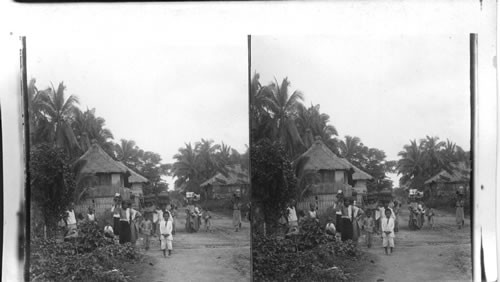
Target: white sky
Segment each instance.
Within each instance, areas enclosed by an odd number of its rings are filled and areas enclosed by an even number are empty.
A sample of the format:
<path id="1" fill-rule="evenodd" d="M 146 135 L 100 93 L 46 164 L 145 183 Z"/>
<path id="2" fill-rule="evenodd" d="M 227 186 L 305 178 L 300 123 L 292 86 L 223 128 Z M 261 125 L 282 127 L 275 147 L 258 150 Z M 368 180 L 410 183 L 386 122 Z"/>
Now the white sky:
<path id="1" fill-rule="evenodd" d="M 173 156 L 185 142 L 196 142 L 202 138 L 212 139 L 217 143 L 223 142 L 243 153 L 248 143 L 248 91 L 247 40 L 245 36 L 207 38 L 171 37 L 118 38 L 50 37 L 27 37 L 28 77 L 36 77 L 38 89 L 44 89 L 52 82 L 56 88 L 61 80 L 67 85 L 66 96 L 73 94 L 79 96 L 82 109 L 95 107 L 97 115 L 105 118 L 107 128 L 111 129 L 117 143 L 121 138 L 134 140 L 143 149 L 159 153 L 165 163 L 173 162 Z"/>
<path id="2" fill-rule="evenodd" d="M 331 124 L 337 128 L 341 139 L 346 135 L 359 136 L 365 145 L 385 151 L 388 160 L 398 160 L 397 155 L 410 140 L 423 138 L 427 135 L 440 137 L 443 142 L 447 138 L 455 142 L 465 150 L 470 150 L 470 103 L 469 80 L 469 35 L 464 34 L 444 36 L 298 36 L 252 36 L 252 74 L 256 71 L 261 75 L 260 80 L 263 85 L 277 79 L 280 84 L 284 77 L 288 77 L 291 83 L 290 93 L 298 89 L 304 93 L 306 107 L 312 104 L 321 104 L 320 111 L 330 115 Z M 391 179 L 397 184 L 395 175 L 391 175 Z"/>

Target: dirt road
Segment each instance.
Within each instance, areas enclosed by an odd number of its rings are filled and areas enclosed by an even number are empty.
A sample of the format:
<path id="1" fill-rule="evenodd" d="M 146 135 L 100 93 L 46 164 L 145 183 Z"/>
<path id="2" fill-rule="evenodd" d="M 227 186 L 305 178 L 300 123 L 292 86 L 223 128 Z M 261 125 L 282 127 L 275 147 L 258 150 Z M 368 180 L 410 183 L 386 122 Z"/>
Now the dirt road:
<path id="1" fill-rule="evenodd" d="M 238 281 L 250 281 L 250 225 L 247 220 L 242 223 L 242 230 L 236 233 L 232 227 L 232 218 L 221 214 L 213 213 L 213 233 L 207 232 L 202 227 L 198 233 L 186 233 L 184 227 L 185 221 L 184 214 L 179 217 L 177 224 L 177 232 L 174 237 L 173 246 L 174 250 L 172 256 L 165 258 L 160 250 L 159 241 L 157 237 L 153 239 L 150 250 L 144 253 L 152 258 L 152 264 L 139 276 L 131 277 L 133 281 L 146 281 L 150 282 L 167 281 Z"/>
<path id="2" fill-rule="evenodd" d="M 459 230 L 455 225 L 455 218 L 453 214 L 437 211 L 434 228 L 428 227 L 427 220 L 421 230 L 410 231 L 408 227 L 409 210 L 404 205 L 399 220 L 400 231 L 396 233 L 394 254 L 386 256 L 382 247 L 381 237 L 377 237 L 374 241 L 374 245 L 371 249 L 365 248 L 364 238 L 360 239 L 360 244 L 371 258 L 371 262 L 358 277 L 360 281 L 471 281 L 472 276 L 470 220 L 466 218 L 465 228 Z"/>

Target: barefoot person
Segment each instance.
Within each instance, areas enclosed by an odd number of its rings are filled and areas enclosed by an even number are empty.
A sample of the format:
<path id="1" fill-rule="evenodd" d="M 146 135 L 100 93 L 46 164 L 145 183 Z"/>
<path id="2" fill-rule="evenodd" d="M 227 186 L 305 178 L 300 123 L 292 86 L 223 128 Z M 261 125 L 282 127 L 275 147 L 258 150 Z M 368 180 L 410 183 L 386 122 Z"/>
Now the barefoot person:
<path id="1" fill-rule="evenodd" d="M 458 229 L 461 229 L 464 225 L 464 201 L 462 195 L 457 193 L 458 195 L 458 197 L 456 203 L 456 223 L 458 227 Z"/>
<path id="2" fill-rule="evenodd" d="M 373 234 L 375 230 L 375 222 L 373 218 L 372 217 L 372 213 L 369 209 L 366 213 L 366 217 L 363 222 L 363 228 L 365 232 L 367 247 L 370 248 L 371 248 L 372 244 L 372 240 Z"/>
<path id="3" fill-rule="evenodd" d="M 235 194 L 234 194 L 232 202 L 233 214 L 233 227 L 235 228 L 235 232 L 238 232 L 240 228 L 241 224 L 241 210 L 240 212 L 241 207 L 241 203 L 239 197 Z"/>
<path id="4" fill-rule="evenodd" d="M 385 249 L 386 256 L 393 252 L 394 244 L 394 218 L 392 217 L 392 213 L 390 209 L 386 209 L 385 212 L 385 217 L 381 219 L 382 236 L 383 242 L 383 246 Z M 388 249 L 388 248 L 390 248 L 390 253 Z"/>
<path id="5" fill-rule="evenodd" d="M 168 254 L 170 257 L 173 248 L 172 243 L 173 239 L 172 230 L 172 219 L 169 212 L 164 212 L 166 213 L 163 213 L 164 220 L 160 222 L 160 230 L 161 238 L 160 236 L 161 244 L 161 249 L 163 252 L 164 257 L 166 257 L 166 252 L 168 248 Z"/>
<path id="6" fill-rule="evenodd" d="M 205 226 L 206 233 L 207 232 L 212 232 L 211 225 L 211 217 L 212 217 L 210 212 L 208 208 L 205 208 L 203 211 L 202 215 L 204 220 Z"/>
<path id="7" fill-rule="evenodd" d="M 151 213 L 147 213 L 145 216 L 145 219 L 141 222 L 141 226 L 140 229 L 144 239 L 144 249 L 149 251 L 150 237 L 153 233 L 152 225 L 153 226 L 151 219 L 152 215 Z"/>
<path id="8" fill-rule="evenodd" d="M 132 208 L 132 203 L 130 202 L 128 202 L 128 208 L 130 212 L 130 221 L 131 237 L 131 241 L 135 246 L 136 240 L 137 242 L 139 232 L 138 231 L 138 227 L 139 223 L 138 221 L 141 216 L 142 216 L 141 213 L 136 210 Z"/>
<path id="9" fill-rule="evenodd" d="M 360 231 L 360 226 L 359 222 L 361 219 L 364 213 L 362 209 L 356 206 L 356 202 L 351 200 L 352 216 L 353 241 L 357 244 L 358 241 L 361 234 Z"/>
<path id="10" fill-rule="evenodd" d="M 426 214 L 428 221 L 428 225 L 432 228 L 434 224 L 434 209 L 431 207 L 430 207 L 426 210 Z"/>

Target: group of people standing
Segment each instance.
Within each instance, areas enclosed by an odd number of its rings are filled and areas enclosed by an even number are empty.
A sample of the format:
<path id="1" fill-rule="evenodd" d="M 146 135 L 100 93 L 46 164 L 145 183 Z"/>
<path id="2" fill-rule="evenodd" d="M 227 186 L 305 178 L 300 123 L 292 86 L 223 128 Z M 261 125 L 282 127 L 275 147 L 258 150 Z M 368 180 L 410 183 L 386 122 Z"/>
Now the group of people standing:
<path id="1" fill-rule="evenodd" d="M 200 205 L 194 204 L 189 200 L 186 209 L 186 232 L 197 232 L 201 227 L 204 222 L 206 232 L 212 232 L 212 216 L 210 211 L 208 208 L 202 209 Z"/>
<path id="2" fill-rule="evenodd" d="M 394 246 L 394 238 L 397 231 L 397 217 L 401 204 L 397 202 L 385 202 L 371 203 L 366 207 L 366 211 L 360 208 L 352 198 L 344 196 L 341 190 L 337 195 L 337 202 L 328 210 L 334 210 L 335 216 L 327 213 L 325 232 L 330 235 L 337 236 L 343 241 L 351 241 L 357 244 L 364 229 L 366 236 L 366 242 L 368 247 L 372 247 L 372 239 L 375 234 L 381 234 L 383 241 L 382 242 L 387 254 L 392 253 Z M 298 233 L 302 222 L 309 219 L 320 223 L 318 215 L 318 204 L 310 203 L 310 209 L 306 212 L 300 210 L 297 214 L 296 203 L 293 199 L 288 206 L 286 217 L 288 225 L 288 234 Z"/>
<path id="3" fill-rule="evenodd" d="M 144 214 L 132 208 L 131 201 L 121 199 L 120 195 L 117 193 L 114 199 L 114 203 L 111 209 L 113 216 L 113 227 L 109 226 L 105 226 L 105 233 L 109 234 L 112 231 L 115 237 L 118 237 L 120 244 L 130 243 L 135 244 L 141 234 L 144 240 L 144 248 L 148 251 L 150 243 L 150 238 L 158 236 L 160 241 L 160 246 L 165 257 L 168 249 L 168 255 L 171 255 L 173 247 L 172 243 L 175 230 L 175 210 L 171 205 L 151 211 L 144 211 Z"/>

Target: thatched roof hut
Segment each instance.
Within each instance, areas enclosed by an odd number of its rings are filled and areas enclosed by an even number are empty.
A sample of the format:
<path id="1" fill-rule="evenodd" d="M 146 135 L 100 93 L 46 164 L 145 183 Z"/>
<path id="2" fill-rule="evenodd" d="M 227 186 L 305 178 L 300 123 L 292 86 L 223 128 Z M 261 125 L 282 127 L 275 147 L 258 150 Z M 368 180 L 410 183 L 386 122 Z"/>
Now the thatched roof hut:
<path id="1" fill-rule="evenodd" d="M 446 172 L 448 171 L 443 170 L 434 176 L 428 179 L 424 184 L 439 183 L 467 183 L 470 181 L 470 177 L 471 169 L 466 166 L 464 162 L 452 164 L 452 173 Z"/>
<path id="2" fill-rule="evenodd" d="M 128 168 L 123 164 L 112 159 L 97 143 L 93 143 L 87 152 L 82 155 L 77 161 L 86 161 L 79 173 L 87 174 L 106 173 L 130 174 Z"/>
<path id="3" fill-rule="evenodd" d="M 304 171 L 310 170 L 314 171 L 323 170 L 342 170 L 349 171 L 353 166 L 346 160 L 341 158 L 336 155 L 318 138 L 311 147 L 296 160 L 293 162 L 297 164 L 300 160 L 307 159 L 306 163 L 303 168 Z"/>
<path id="4" fill-rule="evenodd" d="M 249 179 L 248 172 L 240 167 L 242 165 L 235 165 L 233 166 L 227 166 L 225 167 L 227 174 L 225 175 L 219 172 L 214 176 L 201 184 L 201 187 L 218 184 L 219 185 L 230 185 L 249 184 Z"/>
<path id="5" fill-rule="evenodd" d="M 214 176 L 201 184 L 200 187 L 207 189 L 208 197 L 211 198 L 230 198 L 234 194 L 238 194 L 241 196 L 246 196 L 248 191 L 249 185 L 249 178 L 248 171 L 242 168 L 241 165 L 235 165 L 231 166 L 225 166 L 226 173 L 218 173 Z"/>

